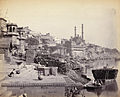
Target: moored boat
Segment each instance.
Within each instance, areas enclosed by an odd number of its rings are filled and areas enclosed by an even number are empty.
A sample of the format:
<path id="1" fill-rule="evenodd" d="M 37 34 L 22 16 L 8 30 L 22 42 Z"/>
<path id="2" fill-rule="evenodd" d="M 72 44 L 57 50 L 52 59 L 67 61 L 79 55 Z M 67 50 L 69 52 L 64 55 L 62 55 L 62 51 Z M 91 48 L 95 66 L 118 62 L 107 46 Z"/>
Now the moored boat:
<path id="1" fill-rule="evenodd" d="M 94 69 L 92 70 L 93 76 L 95 79 L 96 80 L 106 80 L 109 79 L 107 80 L 116 79 L 118 71 L 118 69 L 116 69 L 104 67 L 105 68 L 98 69 Z"/>

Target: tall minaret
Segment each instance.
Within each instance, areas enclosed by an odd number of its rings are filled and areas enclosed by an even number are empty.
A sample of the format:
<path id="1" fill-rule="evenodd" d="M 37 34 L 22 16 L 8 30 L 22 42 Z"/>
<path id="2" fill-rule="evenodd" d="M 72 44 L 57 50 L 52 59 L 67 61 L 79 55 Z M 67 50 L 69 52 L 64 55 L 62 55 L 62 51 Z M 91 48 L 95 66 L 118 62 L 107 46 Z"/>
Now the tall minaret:
<path id="1" fill-rule="evenodd" d="M 84 36 L 83 27 L 83 23 L 82 25 L 82 40 L 84 40 Z"/>
<path id="2" fill-rule="evenodd" d="M 76 25 L 74 28 L 75 38 L 76 36 Z"/>

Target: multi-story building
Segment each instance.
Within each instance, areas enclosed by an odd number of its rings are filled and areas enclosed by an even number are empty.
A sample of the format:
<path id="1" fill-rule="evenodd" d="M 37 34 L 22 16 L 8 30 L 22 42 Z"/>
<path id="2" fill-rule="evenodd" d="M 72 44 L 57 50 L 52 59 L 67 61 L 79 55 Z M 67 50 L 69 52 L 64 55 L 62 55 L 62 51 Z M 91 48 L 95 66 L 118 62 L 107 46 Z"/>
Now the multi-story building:
<path id="1" fill-rule="evenodd" d="M 55 40 L 54 39 L 50 34 L 51 33 L 48 33 L 44 35 L 41 34 L 40 39 L 42 41 L 42 45 L 55 46 L 56 44 Z"/>
<path id="2" fill-rule="evenodd" d="M 73 57 L 77 57 L 77 56 L 81 57 L 85 56 L 86 52 L 85 54 L 86 47 L 85 40 L 82 38 L 84 38 L 83 35 L 83 30 L 82 31 L 82 36 L 76 35 L 76 27 L 74 28 L 75 32 L 75 36 L 70 38 L 70 40 L 64 39 L 61 40 L 61 44 L 59 45 L 58 46 L 56 52 L 57 53 L 61 55 L 65 55 L 64 56 L 68 55 Z M 82 28 L 83 29 L 83 26 Z"/>
<path id="3" fill-rule="evenodd" d="M 44 52 L 48 53 L 52 53 L 52 48 L 53 50 L 56 46 L 56 43 L 54 38 L 49 34 L 51 33 L 46 33 L 45 35 L 41 34 L 37 37 L 37 38 L 39 42 L 39 46 L 42 50 Z"/>
<path id="4" fill-rule="evenodd" d="M 0 50 L 3 54 L 4 52 L 5 58 L 5 59 L 9 57 L 9 52 L 10 52 L 13 50 L 11 49 L 15 47 L 16 49 L 19 45 L 19 40 L 17 39 L 19 35 L 17 31 L 17 25 L 12 23 L 6 23 L 7 21 L 3 19 L 2 18 L 2 22 L 3 20 L 5 21 L 0 23 L 2 23 L 2 27 L 3 27 L 7 30 L 3 30 L 2 28 L 1 32 L 2 32 L 0 40 Z"/>
<path id="5" fill-rule="evenodd" d="M 23 53 L 25 53 L 25 48 L 26 44 L 25 40 L 27 39 L 27 35 L 26 31 L 23 27 L 19 27 L 18 26 L 17 31 L 19 34 L 18 38 L 19 42 L 19 51 Z"/>
<path id="6" fill-rule="evenodd" d="M 6 39 L 8 41 L 9 45 L 13 47 L 14 46 L 18 46 L 19 44 L 19 40 L 18 39 L 19 33 L 17 31 L 17 26 L 18 28 L 17 24 L 9 23 L 7 25 L 7 33 L 6 31 L 3 35 L 4 39 Z"/>
<path id="7" fill-rule="evenodd" d="M 0 36 L 2 37 L 4 32 L 8 31 L 7 30 L 6 23 L 7 25 L 7 20 L 3 18 L 0 18 Z"/>
<path id="8" fill-rule="evenodd" d="M 5 57 L 9 57 L 9 55 L 11 52 L 13 56 L 14 55 L 13 52 L 16 51 L 18 52 L 16 53 L 20 53 L 21 52 L 25 54 L 25 49 L 26 41 L 25 41 L 27 37 L 28 39 L 31 30 L 27 27 L 18 27 L 17 24 L 11 23 L 7 23 L 7 20 L 3 19 L 5 18 L 0 18 L 0 37 L 1 35 L 0 40 L 0 52 L 5 54 Z"/>
<path id="9" fill-rule="evenodd" d="M 7 31 L 6 23 L 7 24 L 6 22 L 8 21 L 3 18 L 0 18 L 0 53 L 4 53 L 4 51 L 7 47 L 8 49 L 9 44 L 8 46 L 7 42 L 3 37 L 4 32 L 8 32 Z"/>
<path id="10" fill-rule="evenodd" d="M 84 38 L 83 33 L 83 24 L 82 26 L 82 36 L 76 35 L 76 27 L 74 28 L 75 34 L 75 35 L 73 38 L 72 36 L 70 40 L 71 44 L 71 54 L 73 57 L 80 56 L 78 57 L 83 57 L 85 55 L 85 51 L 86 47 Z"/>

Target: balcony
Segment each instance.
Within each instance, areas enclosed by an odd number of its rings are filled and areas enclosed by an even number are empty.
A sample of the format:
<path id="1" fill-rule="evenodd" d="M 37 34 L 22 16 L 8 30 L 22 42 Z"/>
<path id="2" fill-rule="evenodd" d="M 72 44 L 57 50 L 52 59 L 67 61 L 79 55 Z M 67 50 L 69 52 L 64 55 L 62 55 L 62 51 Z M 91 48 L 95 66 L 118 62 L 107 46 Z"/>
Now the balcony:
<path id="1" fill-rule="evenodd" d="M 16 36 L 20 35 L 16 32 L 8 32 L 4 33 L 4 36 Z"/>
<path id="2" fill-rule="evenodd" d="M 24 40 L 28 37 L 24 36 L 18 36 L 18 39 L 20 40 Z"/>

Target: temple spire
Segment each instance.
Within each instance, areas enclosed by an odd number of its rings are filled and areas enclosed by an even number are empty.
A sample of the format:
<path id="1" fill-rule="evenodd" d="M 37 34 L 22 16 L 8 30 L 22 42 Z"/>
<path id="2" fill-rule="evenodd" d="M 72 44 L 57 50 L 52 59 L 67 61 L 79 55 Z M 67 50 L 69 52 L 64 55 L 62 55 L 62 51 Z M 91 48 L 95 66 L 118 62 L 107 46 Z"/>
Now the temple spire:
<path id="1" fill-rule="evenodd" d="M 83 23 L 82 25 L 82 40 L 84 40 L 84 36 L 83 27 Z"/>
<path id="2" fill-rule="evenodd" d="M 74 28 L 74 33 L 76 38 L 76 25 Z"/>

